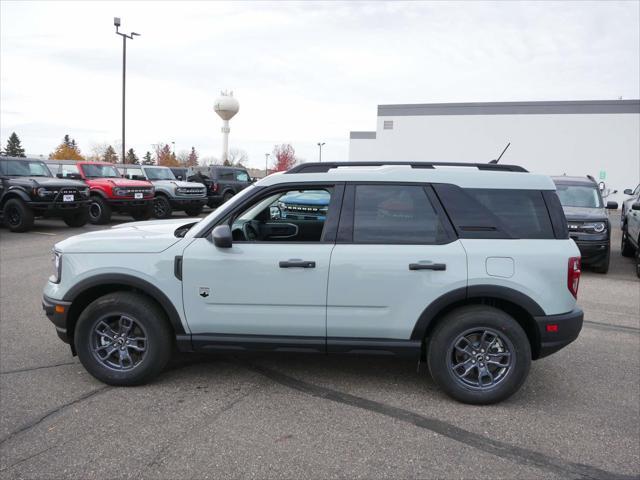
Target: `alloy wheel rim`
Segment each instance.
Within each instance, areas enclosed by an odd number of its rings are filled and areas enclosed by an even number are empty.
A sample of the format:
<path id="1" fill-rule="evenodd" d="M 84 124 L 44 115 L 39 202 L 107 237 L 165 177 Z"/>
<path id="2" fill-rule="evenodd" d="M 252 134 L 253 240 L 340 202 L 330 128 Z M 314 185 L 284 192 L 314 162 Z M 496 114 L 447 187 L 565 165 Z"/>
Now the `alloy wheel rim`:
<path id="1" fill-rule="evenodd" d="M 467 388 L 475 390 L 488 390 L 494 388 L 505 380 L 515 365 L 514 347 L 510 340 L 492 328 L 474 328 L 461 333 L 452 343 L 447 354 L 447 365 L 452 376 L 457 382 Z"/>
<path id="2" fill-rule="evenodd" d="M 95 359 L 106 368 L 117 371 L 128 371 L 137 367 L 145 358 L 148 348 L 147 334 L 143 326 L 130 315 L 120 314 L 110 314 L 99 319 L 93 327 L 91 335 L 91 349 Z"/>
<path id="3" fill-rule="evenodd" d="M 94 219 L 94 220 L 99 218 L 101 214 L 101 206 L 96 202 L 92 202 L 90 206 L 89 213 L 92 219 Z"/>
<path id="4" fill-rule="evenodd" d="M 19 212 L 17 208 L 16 207 L 12 207 L 8 210 L 7 214 L 7 218 L 8 222 L 11 226 L 16 226 L 20 224 L 21 217 Z"/>
<path id="5" fill-rule="evenodd" d="M 166 214 L 166 210 L 164 205 L 162 201 L 158 200 L 154 201 L 154 211 L 155 215 L 161 217 L 165 215 Z"/>

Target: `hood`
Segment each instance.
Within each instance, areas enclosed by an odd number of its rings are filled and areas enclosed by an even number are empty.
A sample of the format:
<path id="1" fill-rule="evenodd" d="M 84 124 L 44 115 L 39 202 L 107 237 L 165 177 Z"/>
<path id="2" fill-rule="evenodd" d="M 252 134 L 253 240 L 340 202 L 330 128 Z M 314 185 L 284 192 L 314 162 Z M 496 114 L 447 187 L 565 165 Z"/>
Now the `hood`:
<path id="1" fill-rule="evenodd" d="M 71 237 L 55 245 L 55 248 L 63 253 L 159 253 L 181 240 L 173 234 L 178 227 L 192 223 L 194 219 L 172 219 L 166 220 L 135 222 L 118 225 L 108 229 L 86 233 Z"/>
<path id="2" fill-rule="evenodd" d="M 103 184 L 120 187 L 150 187 L 150 182 L 139 180 L 133 180 L 122 178 L 105 178 L 97 177 L 95 178 L 87 178 L 87 181 L 93 184 Z"/>
<path id="3" fill-rule="evenodd" d="M 86 184 L 83 182 L 75 180 L 67 180 L 54 177 L 11 177 L 11 183 L 14 185 L 19 185 L 31 188 L 40 187 L 65 187 L 86 188 Z"/>
<path id="4" fill-rule="evenodd" d="M 290 193 L 280 198 L 279 201 L 285 204 L 303 205 L 320 206 L 327 206 L 330 202 L 330 196 L 328 192 L 321 191 L 319 192 L 304 192 Z"/>
<path id="5" fill-rule="evenodd" d="M 563 206 L 564 213 L 568 221 L 604 221 L 608 219 L 608 217 L 605 208 L 593 208 L 581 207 Z"/>
<path id="6" fill-rule="evenodd" d="M 203 188 L 203 185 L 200 183 L 175 180 L 153 180 L 152 183 L 158 186 L 167 186 L 172 187 L 174 186 L 182 188 Z"/>

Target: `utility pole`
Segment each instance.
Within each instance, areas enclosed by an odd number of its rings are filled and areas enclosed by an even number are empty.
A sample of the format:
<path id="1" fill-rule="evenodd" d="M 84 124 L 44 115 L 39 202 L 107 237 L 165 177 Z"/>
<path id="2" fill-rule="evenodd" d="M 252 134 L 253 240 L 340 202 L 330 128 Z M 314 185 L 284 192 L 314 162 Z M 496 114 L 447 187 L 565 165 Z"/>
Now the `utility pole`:
<path id="1" fill-rule="evenodd" d="M 122 36 L 123 42 L 122 86 L 122 158 L 122 164 L 126 163 L 126 149 L 125 145 L 126 141 L 125 136 L 125 122 L 126 100 L 126 40 L 129 39 L 133 40 L 134 36 L 140 36 L 140 34 L 132 31 L 129 35 L 118 31 L 121 24 L 121 21 L 119 17 L 114 17 L 114 24 L 116 28 L 116 34 Z"/>
<path id="2" fill-rule="evenodd" d="M 270 154 L 271 153 L 265 153 L 265 177 L 268 176 L 268 161 Z"/>
<path id="3" fill-rule="evenodd" d="M 319 141 L 317 144 L 319 147 L 319 162 L 323 161 L 322 160 L 322 148 L 325 144 L 325 142 L 320 143 Z"/>

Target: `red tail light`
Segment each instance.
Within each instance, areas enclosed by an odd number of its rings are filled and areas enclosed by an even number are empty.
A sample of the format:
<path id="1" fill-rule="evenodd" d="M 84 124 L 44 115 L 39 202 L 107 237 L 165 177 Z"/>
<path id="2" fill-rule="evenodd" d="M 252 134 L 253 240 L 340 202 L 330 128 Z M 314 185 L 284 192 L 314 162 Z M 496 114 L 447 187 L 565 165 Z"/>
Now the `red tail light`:
<path id="1" fill-rule="evenodd" d="M 577 300 L 578 289 L 581 272 L 581 257 L 571 257 L 568 262 L 568 266 L 567 285 L 569 290 Z"/>
<path id="2" fill-rule="evenodd" d="M 213 192 L 217 192 L 218 190 L 218 184 L 216 183 L 212 183 L 211 185 L 211 189 Z"/>

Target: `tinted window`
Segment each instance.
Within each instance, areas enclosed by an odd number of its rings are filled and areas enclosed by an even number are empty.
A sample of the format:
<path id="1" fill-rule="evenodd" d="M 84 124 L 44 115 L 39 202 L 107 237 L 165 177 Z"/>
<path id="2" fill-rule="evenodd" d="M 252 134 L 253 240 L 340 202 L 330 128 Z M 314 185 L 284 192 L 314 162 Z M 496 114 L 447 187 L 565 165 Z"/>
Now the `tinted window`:
<path id="1" fill-rule="evenodd" d="M 446 233 L 438 216 L 428 198 L 424 188 L 420 186 L 392 185 L 357 185 L 355 189 L 355 196 L 353 228 L 353 242 L 358 243 L 401 244 L 419 243 L 426 244 L 442 243 L 446 238 Z"/>
<path id="2" fill-rule="evenodd" d="M 592 208 L 601 208 L 603 207 L 599 192 L 596 186 L 576 185 L 556 183 L 557 194 L 562 205 L 566 206 Z"/>
<path id="3" fill-rule="evenodd" d="M 85 176 L 89 178 L 120 178 L 121 176 L 116 167 L 111 165 L 95 164 L 83 164 L 81 167 L 83 170 Z"/>
<path id="4" fill-rule="evenodd" d="M 231 170 L 220 170 L 218 173 L 218 179 L 223 180 L 234 180 L 234 172 Z"/>
<path id="5" fill-rule="evenodd" d="M 38 161 L 7 160 L 2 164 L 4 165 L 3 172 L 5 175 L 14 176 L 38 176 L 49 177 L 52 175 L 44 162 Z"/>
<path id="6" fill-rule="evenodd" d="M 540 239 L 545 238 L 555 238 L 548 212 L 541 192 L 532 190 L 475 189 L 466 190 L 483 206 L 499 219 L 503 226 L 514 236 L 518 238 Z"/>
<path id="7" fill-rule="evenodd" d="M 149 180 L 174 180 L 176 179 L 172 171 L 167 167 L 163 167 L 159 168 L 144 168 L 145 172 Z"/>

